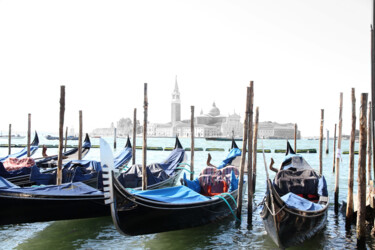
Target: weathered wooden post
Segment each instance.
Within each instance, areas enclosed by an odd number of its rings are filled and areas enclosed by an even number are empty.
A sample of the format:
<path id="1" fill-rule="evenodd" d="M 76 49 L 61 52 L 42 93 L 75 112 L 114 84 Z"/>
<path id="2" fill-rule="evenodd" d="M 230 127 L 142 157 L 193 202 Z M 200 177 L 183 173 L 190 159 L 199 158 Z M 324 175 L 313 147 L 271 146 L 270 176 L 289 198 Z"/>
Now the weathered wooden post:
<path id="1" fill-rule="evenodd" d="M 239 218 L 241 217 L 242 203 L 242 198 L 243 184 L 245 165 L 246 156 L 247 136 L 249 111 L 249 107 L 248 103 L 250 98 L 250 87 L 247 87 L 246 108 L 244 120 L 243 139 L 240 168 L 239 181 L 238 187 L 237 206 L 237 217 Z"/>
<path id="2" fill-rule="evenodd" d="M 79 113 L 79 133 L 78 144 L 79 142 L 78 148 L 79 152 L 78 153 L 78 159 L 81 160 L 82 158 L 82 135 L 83 137 L 82 130 L 83 125 L 82 122 L 82 110 L 80 110 Z"/>
<path id="3" fill-rule="evenodd" d="M 370 100 L 368 106 L 367 118 L 368 122 L 367 127 L 367 173 L 368 185 L 370 185 L 372 178 L 371 172 L 372 158 L 372 147 L 371 143 L 372 137 L 371 120 L 372 120 L 371 113 L 371 107 L 372 103 Z"/>
<path id="4" fill-rule="evenodd" d="M 323 173 L 323 161 L 322 157 L 323 145 L 323 135 L 324 117 L 324 109 L 321 109 L 321 116 L 320 131 L 319 148 L 319 172 L 321 176 Z"/>
<path id="5" fill-rule="evenodd" d="M 68 127 L 66 127 L 65 135 L 65 139 L 64 152 L 65 153 L 67 149 L 67 143 L 68 131 Z"/>
<path id="6" fill-rule="evenodd" d="M 117 145 L 116 139 L 117 137 L 117 130 L 115 126 L 114 128 L 114 149 L 116 149 Z"/>
<path id="7" fill-rule="evenodd" d="M 325 153 L 328 154 L 329 152 L 329 131 L 327 128 L 326 133 L 326 148 Z"/>
<path id="8" fill-rule="evenodd" d="M 27 140 L 27 157 L 30 157 L 31 154 L 30 153 L 31 136 L 31 115 L 29 112 L 28 117 L 28 125 Z"/>
<path id="9" fill-rule="evenodd" d="M 294 151 L 297 152 L 297 123 L 295 123 L 294 128 Z"/>
<path id="10" fill-rule="evenodd" d="M 142 156 L 142 190 L 146 190 L 147 188 L 147 172 L 146 168 L 147 148 L 147 119 L 148 107 L 147 88 L 147 83 L 144 83 L 144 113 L 143 132 L 143 137 Z"/>
<path id="11" fill-rule="evenodd" d="M 9 128 L 8 143 L 8 155 L 12 154 L 11 153 L 11 124 L 9 124 Z"/>
<path id="12" fill-rule="evenodd" d="M 334 138 L 333 153 L 333 173 L 335 172 L 336 156 L 336 132 L 337 124 L 335 124 L 334 129 Z"/>
<path id="13" fill-rule="evenodd" d="M 63 142 L 63 131 L 64 123 L 65 103 L 65 87 L 63 84 L 60 89 L 60 106 L 59 125 L 59 138 L 58 157 L 57 172 L 56 179 L 57 177 L 56 183 L 57 185 L 61 185 L 62 181 L 62 162 L 63 154 L 62 156 Z"/>
<path id="14" fill-rule="evenodd" d="M 368 93 L 362 93 L 361 96 L 360 117 L 359 126 L 360 131 L 359 140 L 359 146 L 358 169 L 358 201 L 357 220 L 357 224 L 356 228 L 357 232 L 357 237 L 359 241 L 363 240 L 365 238 L 366 230 L 365 224 L 366 206 L 366 163 L 367 131 L 366 133 L 367 127 L 367 119 L 366 115 L 367 111 L 367 107 Z"/>
<path id="15" fill-rule="evenodd" d="M 132 164 L 134 165 L 136 161 L 136 138 L 137 126 L 137 122 L 136 118 L 137 110 L 138 109 L 134 108 L 133 121 L 133 138 L 132 155 Z"/>
<path id="16" fill-rule="evenodd" d="M 256 107 L 255 120 L 254 132 L 253 143 L 253 191 L 252 189 L 254 195 L 255 192 L 256 184 L 257 166 L 257 140 L 258 134 L 259 116 L 259 107 Z"/>
<path id="17" fill-rule="evenodd" d="M 253 135 L 253 114 L 254 92 L 254 85 L 253 81 L 250 81 L 250 98 L 248 106 L 249 104 L 248 134 L 248 147 L 247 145 L 248 153 L 247 173 L 248 179 L 248 213 L 248 224 L 252 224 L 253 201 L 253 172 L 252 165 Z"/>
<path id="18" fill-rule="evenodd" d="M 190 174 L 190 180 L 193 180 L 194 178 L 194 147 L 195 147 L 194 143 L 195 137 L 194 120 L 194 106 L 191 106 L 191 155 Z"/>
<path id="19" fill-rule="evenodd" d="M 354 208 L 353 197 L 354 175 L 354 155 L 355 141 L 356 119 L 356 105 L 355 90 L 356 89 L 352 88 L 351 96 L 352 102 L 352 117 L 351 132 L 349 148 L 349 166 L 348 187 L 347 205 L 346 210 L 346 223 L 347 227 L 350 227 L 353 217 Z"/>
<path id="20" fill-rule="evenodd" d="M 338 213 L 339 203 L 339 171 L 341 155 L 341 150 L 342 130 L 342 120 L 343 100 L 343 94 L 341 91 L 340 95 L 340 99 L 339 118 L 339 127 L 337 149 L 336 163 L 336 167 L 335 172 L 336 172 L 335 181 L 334 203 L 334 209 L 336 214 Z"/>

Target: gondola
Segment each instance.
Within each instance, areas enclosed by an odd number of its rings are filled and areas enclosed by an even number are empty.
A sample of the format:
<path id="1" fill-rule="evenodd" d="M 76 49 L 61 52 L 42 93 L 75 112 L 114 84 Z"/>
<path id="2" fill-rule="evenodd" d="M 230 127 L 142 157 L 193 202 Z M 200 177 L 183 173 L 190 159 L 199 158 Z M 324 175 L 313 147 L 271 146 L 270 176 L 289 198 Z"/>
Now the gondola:
<path id="1" fill-rule="evenodd" d="M 104 203 L 105 196 L 103 192 L 82 182 L 73 182 L 60 185 L 48 185 L 36 187 L 27 187 L 21 188 L 13 184 L 5 179 L 0 177 L 0 225 L 49 221 L 75 219 L 105 216 L 110 216 L 110 207 Z M 125 158 L 130 159 L 122 154 L 119 154 L 123 156 L 112 158 L 112 166 L 114 163 L 114 168 L 120 169 L 120 166 L 123 166 Z M 179 162 L 173 161 L 174 152 L 172 150 L 171 155 L 165 162 L 169 162 L 170 165 L 179 165 Z M 100 164 L 98 162 L 93 165 L 99 165 L 101 169 L 105 163 L 105 159 L 101 157 Z M 101 140 L 101 151 L 103 142 Z M 154 188 L 159 185 L 153 185 Z M 180 151 L 179 147 L 176 151 Z M 131 153 L 131 150 L 127 152 Z"/>
<path id="2" fill-rule="evenodd" d="M 15 171 L 7 171 L 0 162 L 0 176 L 5 178 L 9 181 L 16 185 L 21 187 L 34 185 L 35 183 L 30 180 L 31 167 L 25 167 Z M 39 158 L 35 158 L 35 165 L 43 171 L 41 172 L 50 173 L 56 170 L 58 155 L 52 155 L 45 157 Z M 78 147 L 69 150 L 63 154 L 63 165 L 73 160 L 78 159 Z M 82 146 L 82 158 L 87 155 L 90 150 L 91 146 L 90 138 L 87 133 Z"/>
<path id="3" fill-rule="evenodd" d="M 74 219 L 96 217 L 110 215 L 109 207 L 104 205 L 104 198 L 102 188 L 101 162 L 92 160 L 74 160 L 65 164 L 63 171 L 63 185 L 44 185 L 36 187 L 20 187 L 0 177 L 0 215 L 0 225 L 20 223 L 41 222 L 45 221 Z M 132 149 L 129 138 L 127 143 L 122 151 L 114 158 L 114 166 L 118 169 L 123 167 L 130 161 L 132 154 Z M 57 174 L 41 174 L 39 182 L 44 182 L 55 181 Z"/>
<path id="4" fill-rule="evenodd" d="M 237 179 L 233 170 L 231 173 L 232 180 L 228 191 L 219 193 L 214 196 L 206 196 L 201 194 L 203 187 L 200 186 L 202 180 L 209 176 L 201 175 L 197 181 L 191 181 L 187 180 L 185 174 L 183 180 L 184 185 L 153 190 L 148 190 L 144 191 L 125 188 L 117 178 L 109 165 L 109 168 L 103 168 L 103 176 L 108 177 L 108 186 L 105 185 L 105 195 L 107 198 L 106 203 L 111 204 L 111 213 L 114 224 L 119 232 L 126 235 L 138 235 L 163 232 L 199 226 L 217 221 L 232 215 L 235 212 L 237 205 L 235 201 L 238 193 L 236 183 Z M 230 153 L 230 157 L 223 161 L 223 169 L 209 169 L 216 171 L 224 171 L 227 165 L 240 156 L 241 152 L 236 146 Z M 208 190 L 212 190 L 214 183 L 212 186 L 208 185 Z M 231 167 L 238 169 L 235 165 Z M 237 152 L 233 154 L 233 150 Z"/>
<path id="5" fill-rule="evenodd" d="M 26 147 L 20 151 L 16 153 L 0 158 L 0 162 L 3 162 L 9 158 L 19 158 L 23 157 L 27 155 L 28 148 Z M 34 138 L 30 145 L 30 156 L 31 156 L 35 153 L 39 146 L 39 138 L 37 132 L 35 132 Z"/>
<path id="6" fill-rule="evenodd" d="M 267 191 L 263 202 L 263 207 L 260 214 L 266 230 L 268 234 L 278 247 L 285 248 L 299 244 L 312 237 L 324 227 L 326 223 L 329 200 L 326 182 L 324 176 L 318 174 L 304 159 L 301 155 L 295 153 L 287 141 L 287 149 L 285 158 L 273 181 L 267 179 Z"/>

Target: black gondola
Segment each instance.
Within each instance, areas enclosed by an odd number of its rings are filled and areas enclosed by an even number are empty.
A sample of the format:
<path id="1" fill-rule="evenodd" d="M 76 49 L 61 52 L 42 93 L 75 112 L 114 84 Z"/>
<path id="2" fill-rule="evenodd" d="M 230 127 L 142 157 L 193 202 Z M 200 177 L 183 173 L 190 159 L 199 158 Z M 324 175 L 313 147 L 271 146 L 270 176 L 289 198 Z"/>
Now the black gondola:
<path id="1" fill-rule="evenodd" d="M 110 211 L 109 206 L 105 205 L 103 192 L 95 188 L 89 186 L 81 182 L 66 183 L 59 186 L 55 185 L 49 185 L 38 187 L 31 187 L 21 188 L 17 187 L 8 181 L 0 177 L 0 225 L 20 223 L 42 222 L 46 221 L 63 220 L 94 217 L 105 216 L 110 216 Z M 117 163 L 114 167 L 120 166 L 122 161 L 116 157 L 114 160 L 112 157 L 112 164 Z M 183 149 L 178 141 L 176 144 L 177 150 Z M 171 185 L 173 182 L 164 181 L 162 185 Z M 103 159 L 101 156 L 101 167 L 105 164 Z M 152 185 L 156 188 L 159 185 Z M 128 147 L 132 147 L 128 143 Z M 173 163 L 179 165 L 179 163 Z"/>
<path id="2" fill-rule="evenodd" d="M 199 226 L 221 220 L 229 216 L 234 213 L 237 207 L 236 201 L 237 193 L 237 187 L 227 193 L 221 193 L 211 197 L 204 196 L 186 186 L 179 186 L 155 190 L 139 191 L 135 191 L 125 188 L 115 177 L 113 170 L 108 173 L 109 185 L 105 187 L 107 200 L 106 203 L 111 203 L 111 212 L 113 221 L 118 231 L 123 234 L 128 235 L 137 235 L 162 232 L 187 228 Z M 236 146 L 230 153 L 231 158 L 223 161 L 223 166 L 232 162 L 239 156 L 241 152 Z M 104 177 L 106 169 L 103 168 Z M 159 200 L 158 195 L 163 196 Z M 238 169 L 237 165 L 233 167 Z M 236 182 L 232 181 L 233 185 Z"/>
<path id="3" fill-rule="evenodd" d="M 25 168 L 18 171 L 6 171 L 0 163 L 0 176 L 4 177 L 9 181 L 18 186 L 24 187 L 33 185 L 35 182 L 30 181 L 30 174 L 31 168 Z M 38 158 L 35 159 L 35 165 L 41 169 L 45 173 L 51 173 L 56 171 L 58 155 L 53 155 L 48 157 Z M 73 160 L 78 159 L 78 147 L 69 150 L 63 154 L 64 159 L 63 160 L 63 165 Z M 87 155 L 91 148 L 91 143 L 88 134 L 86 134 L 85 139 L 82 146 L 82 158 Z"/>
<path id="4" fill-rule="evenodd" d="M 9 156 L 2 157 L 0 158 L 0 162 L 4 162 L 6 159 L 11 158 L 19 158 L 23 157 L 27 155 L 27 147 L 25 147 L 25 148 L 18 152 L 13 154 L 7 155 Z M 37 132 L 35 132 L 34 138 L 30 145 L 30 156 L 31 156 L 35 153 L 38 148 L 39 144 L 39 138 Z"/>
<path id="5" fill-rule="evenodd" d="M 263 207 L 261 214 L 266 231 L 278 247 L 285 248 L 299 244 L 312 237 L 325 226 L 327 218 L 327 214 L 329 202 L 327 187 L 324 177 L 320 175 L 304 160 L 302 156 L 295 153 L 288 142 L 286 156 L 272 183 L 268 178 L 267 183 L 267 191 L 263 203 Z M 304 204 L 303 206 L 297 204 Z"/>

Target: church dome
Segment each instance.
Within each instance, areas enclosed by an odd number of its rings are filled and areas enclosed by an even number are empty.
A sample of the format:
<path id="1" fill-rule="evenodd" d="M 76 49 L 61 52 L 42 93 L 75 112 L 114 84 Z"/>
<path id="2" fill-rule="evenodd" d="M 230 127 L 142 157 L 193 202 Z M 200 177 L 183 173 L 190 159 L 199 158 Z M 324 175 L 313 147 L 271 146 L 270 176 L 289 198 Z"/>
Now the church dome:
<path id="1" fill-rule="evenodd" d="M 210 110 L 208 114 L 212 116 L 218 116 L 220 115 L 220 111 L 216 106 L 214 101 L 213 106 Z"/>

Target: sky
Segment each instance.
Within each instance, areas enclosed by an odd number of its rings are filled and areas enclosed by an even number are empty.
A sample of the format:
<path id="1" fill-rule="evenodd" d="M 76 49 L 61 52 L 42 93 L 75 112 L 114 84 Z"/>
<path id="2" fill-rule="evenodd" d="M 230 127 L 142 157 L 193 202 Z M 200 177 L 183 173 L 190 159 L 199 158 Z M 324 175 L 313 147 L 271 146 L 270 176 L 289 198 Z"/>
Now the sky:
<path id="1" fill-rule="evenodd" d="M 126 1 L 68 0 L 61 1 L 42 0 L 0 0 L 0 81 L 2 88 L 0 99 L 1 110 L 0 131 L 6 134 L 10 123 L 14 132 L 24 133 L 27 129 L 29 112 L 31 116 L 32 130 L 45 131 L 58 134 L 60 86 L 64 84 L 66 93 L 65 125 L 78 131 L 80 109 L 83 114 L 83 132 L 90 132 L 95 128 L 108 127 L 123 117 L 133 118 L 133 110 L 137 107 L 137 118 L 143 123 L 143 87 L 146 82 L 148 86 L 148 121 L 153 122 L 169 122 L 171 118 L 171 99 L 176 75 L 181 96 L 181 119 L 190 119 L 190 106 L 195 106 L 195 113 L 208 112 L 214 101 L 223 115 L 239 113 L 242 122 L 245 110 L 246 88 L 254 80 L 254 107 L 259 106 L 259 121 L 272 121 L 282 123 L 296 123 L 303 136 L 319 136 L 321 108 L 325 110 L 324 129 L 329 129 L 331 135 L 339 117 L 339 97 L 341 91 L 344 97 L 343 112 L 343 134 L 350 134 L 351 122 L 351 89 L 355 88 L 357 103 L 357 118 L 359 114 L 360 93 L 370 93 L 371 83 L 370 28 L 372 21 L 372 0 L 148 0 Z"/>

